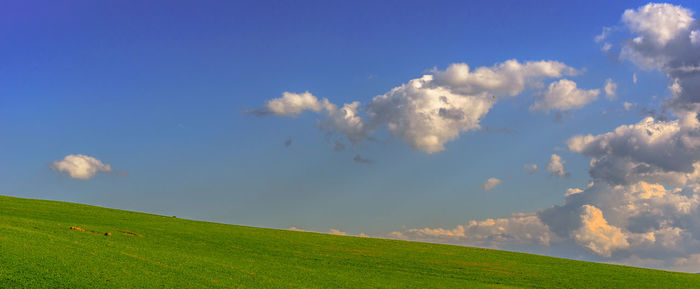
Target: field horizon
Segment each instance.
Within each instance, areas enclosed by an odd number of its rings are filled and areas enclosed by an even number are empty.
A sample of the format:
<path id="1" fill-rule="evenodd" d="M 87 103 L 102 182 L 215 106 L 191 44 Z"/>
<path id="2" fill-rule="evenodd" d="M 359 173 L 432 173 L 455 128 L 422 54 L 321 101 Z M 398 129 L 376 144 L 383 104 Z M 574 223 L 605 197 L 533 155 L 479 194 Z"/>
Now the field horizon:
<path id="1" fill-rule="evenodd" d="M 65 202 L 0 196 L 0 288 L 125 288 L 142 287 L 234 288 L 549 288 L 699 288 L 700 275 L 573 260 L 522 253 L 460 246 L 376 238 L 369 238 L 251 227 L 192 220 Z"/>

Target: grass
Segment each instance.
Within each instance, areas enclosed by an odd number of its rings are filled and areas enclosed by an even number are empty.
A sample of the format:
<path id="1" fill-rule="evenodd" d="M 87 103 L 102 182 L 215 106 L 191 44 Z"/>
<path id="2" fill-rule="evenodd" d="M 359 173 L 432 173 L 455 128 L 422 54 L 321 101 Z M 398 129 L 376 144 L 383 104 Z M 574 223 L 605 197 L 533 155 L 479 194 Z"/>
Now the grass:
<path id="1" fill-rule="evenodd" d="M 527 254 L 456 246 L 256 228 L 204 222 L 62 202 L 25 199 L 0 196 L 0 288 L 700 288 L 700 275 L 680 273 L 577 261 Z"/>

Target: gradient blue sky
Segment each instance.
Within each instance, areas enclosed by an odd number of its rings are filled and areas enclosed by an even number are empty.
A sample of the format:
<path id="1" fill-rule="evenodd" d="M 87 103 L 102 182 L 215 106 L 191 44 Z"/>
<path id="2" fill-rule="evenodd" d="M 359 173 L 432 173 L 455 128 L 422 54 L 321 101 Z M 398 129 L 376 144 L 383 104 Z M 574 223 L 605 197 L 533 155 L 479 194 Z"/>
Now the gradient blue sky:
<path id="1" fill-rule="evenodd" d="M 560 204 L 567 188 L 587 186 L 590 158 L 566 150 L 566 140 L 577 134 L 600 134 L 644 118 L 635 110 L 624 112 L 624 100 L 658 110 L 660 98 L 670 97 L 668 77 L 657 71 L 643 71 L 633 64 L 605 55 L 593 38 L 606 26 L 619 25 L 623 11 L 645 5 L 647 1 L 365 1 L 300 1 L 278 2 L 256 1 L 68 1 L 8 1 L 0 4 L 0 141 L 0 195 L 61 200 L 235 224 L 277 228 L 295 227 L 324 232 L 332 228 L 355 234 L 381 235 L 404 228 L 453 227 L 474 220 L 509 216 L 512 212 L 530 212 Z M 323 116 L 307 112 L 295 118 L 260 117 L 243 112 L 262 107 L 267 100 L 280 97 L 283 92 L 309 92 L 338 104 L 355 101 L 363 103 L 435 68 L 442 70 L 452 63 L 467 62 L 471 67 L 488 66 L 511 59 L 522 61 L 555 60 L 585 72 L 569 78 L 585 89 L 600 89 L 609 77 L 618 84 L 618 100 L 611 101 L 602 96 L 584 108 L 567 113 L 561 122 L 553 121 L 555 113 L 534 113 L 527 110 L 533 101 L 531 90 L 496 104 L 480 123 L 492 131 L 469 131 L 447 144 L 444 151 L 431 154 L 415 150 L 382 128 L 373 135 L 376 139 L 337 152 L 315 123 Z M 86 154 L 111 165 L 114 171 L 85 180 L 73 179 L 49 169 L 51 163 L 70 154 Z M 543 170 L 553 152 L 563 157 L 570 178 L 557 178 Z M 481 184 L 492 176 L 503 182 L 491 191 L 484 191 Z M 527 163 L 539 164 L 540 169 L 530 176 L 522 167 Z M 678 5 L 699 12 L 698 2 L 678 1 Z M 373 161 L 370 165 L 352 161 L 356 154 Z M 632 81 L 633 72 L 640 78 L 635 86 Z M 511 133 L 497 132 L 506 127 Z"/>

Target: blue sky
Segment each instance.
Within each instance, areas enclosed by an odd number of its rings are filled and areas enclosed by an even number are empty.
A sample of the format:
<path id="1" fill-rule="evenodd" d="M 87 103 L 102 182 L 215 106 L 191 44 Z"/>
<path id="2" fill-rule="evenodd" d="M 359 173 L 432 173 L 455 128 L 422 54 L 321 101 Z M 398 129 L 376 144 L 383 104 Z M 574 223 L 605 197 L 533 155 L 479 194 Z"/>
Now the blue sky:
<path id="1" fill-rule="evenodd" d="M 621 20 L 624 11 L 646 5 L 644 1 L 525 2 L 521 1 L 389 2 L 273 2 L 255 1 L 203 2 L 73 1 L 69 3 L 45 2 L 5 2 L 0 10 L 0 53 L 4 55 L 0 71 L 0 194 L 68 201 L 227 223 L 276 228 L 294 227 L 323 232 L 333 228 L 353 234 L 365 233 L 376 237 L 415 228 L 452 228 L 476 220 L 509 217 L 512 212 L 536 212 L 563 203 L 567 188 L 584 188 L 594 178 L 589 174 L 591 155 L 567 148 L 567 140 L 578 134 L 599 135 L 643 119 L 642 108 L 661 110 L 665 99 L 676 97 L 668 88 L 672 78 L 666 68 L 642 68 L 636 61 L 601 51 L 602 42 L 593 40 L 607 26 L 617 34 L 607 39 L 618 49 L 641 31 L 627 30 Z M 444 70 L 454 63 L 467 63 L 471 68 L 488 67 L 513 59 L 520 61 L 558 61 L 580 72 L 576 75 L 544 79 L 514 96 L 500 98 L 479 121 L 481 128 L 461 131 L 458 138 L 445 142 L 443 151 L 429 153 L 413 147 L 384 125 L 370 132 L 372 137 L 353 145 L 339 132 L 329 136 L 317 127 L 324 114 L 306 111 L 294 117 L 260 116 L 245 112 L 262 109 L 285 92 L 309 93 L 338 105 L 359 101 L 364 108 L 373 98 L 422 75 Z M 597 99 L 580 108 L 544 113 L 528 109 L 551 83 L 561 78 L 573 80 L 581 90 L 600 90 Z M 111 171 L 81 179 L 73 178 L 51 164 L 75 153 L 89 156 L 111 166 Z M 587 241 L 575 240 L 582 247 L 565 254 L 553 249 L 534 250 L 529 245 L 479 244 L 446 239 L 447 243 L 490 246 L 622 263 L 635 256 L 585 251 Z M 556 177 L 545 169 L 552 153 L 562 157 L 568 177 Z M 608 78 L 617 83 L 616 100 L 606 99 L 602 86 Z M 700 9 L 696 2 L 674 2 L 691 12 Z M 482 186 L 489 177 L 502 181 L 487 192 Z M 672 260 L 662 266 L 637 262 L 632 265 L 672 268 Z M 535 163 L 540 168 L 531 175 L 522 166 Z M 345 150 L 333 150 L 334 140 L 344 141 Z M 356 155 L 372 161 L 368 164 L 352 161 Z M 671 108 L 664 115 L 672 120 L 678 117 Z M 635 107 L 625 111 L 623 102 L 635 103 Z M 361 116 L 368 121 L 368 110 Z"/>

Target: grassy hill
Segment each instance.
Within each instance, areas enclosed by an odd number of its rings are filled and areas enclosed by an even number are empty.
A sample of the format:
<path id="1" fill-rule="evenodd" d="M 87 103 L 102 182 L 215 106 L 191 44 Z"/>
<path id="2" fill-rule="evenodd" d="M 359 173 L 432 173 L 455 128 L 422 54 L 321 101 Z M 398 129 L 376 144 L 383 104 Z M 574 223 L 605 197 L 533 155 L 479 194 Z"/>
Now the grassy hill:
<path id="1" fill-rule="evenodd" d="M 299 288 L 539 288 L 700 288 L 700 275 L 669 272 L 561 259 L 527 254 L 455 246 L 255 228 L 204 222 L 62 202 L 25 199 L 0 196 L 0 288 Z"/>

